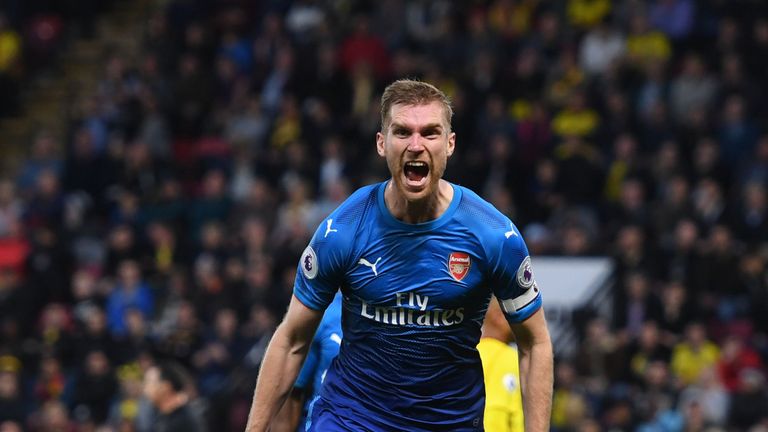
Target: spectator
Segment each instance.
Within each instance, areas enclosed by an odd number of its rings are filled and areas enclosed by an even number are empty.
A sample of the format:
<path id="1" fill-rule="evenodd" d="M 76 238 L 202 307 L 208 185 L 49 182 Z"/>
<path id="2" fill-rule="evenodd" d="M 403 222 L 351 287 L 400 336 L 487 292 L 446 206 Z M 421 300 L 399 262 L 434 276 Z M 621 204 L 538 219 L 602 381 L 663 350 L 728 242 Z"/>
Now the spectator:
<path id="1" fill-rule="evenodd" d="M 686 178 L 682 175 L 672 174 L 674 176 L 665 181 L 659 180 L 661 190 L 657 192 L 659 196 L 658 202 L 655 208 L 651 209 L 652 229 L 659 234 L 663 234 L 662 243 L 669 243 L 671 240 L 669 227 L 675 226 L 682 220 L 692 213 L 692 208 L 690 202 L 690 185 Z"/>
<path id="2" fill-rule="evenodd" d="M 719 133 L 720 148 L 725 162 L 732 165 L 737 165 L 746 157 L 753 152 L 755 144 L 758 138 L 758 129 L 752 120 L 749 118 L 744 98 L 734 95 L 727 98 L 722 113 L 722 121 Z"/>
<path id="3" fill-rule="evenodd" d="M 0 238 L 5 238 L 11 230 L 12 226 L 16 225 L 20 222 L 22 214 L 22 204 L 16 193 L 16 189 L 12 182 L 5 180 L 0 180 Z"/>
<path id="4" fill-rule="evenodd" d="M 717 89 L 717 83 L 713 77 L 707 72 L 703 59 L 699 56 L 694 54 L 688 54 L 683 61 L 681 75 L 673 81 L 670 93 L 670 103 L 673 114 L 678 121 L 685 122 L 690 121 L 690 113 L 694 108 L 706 111 L 711 108 Z"/>
<path id="5" fill-rule="evenodd" d="M 579 386 L 573 365 L 566 362 L 562 362 L 556 367 L 555 376 L 555 386 L 553 398 L 552 415 L 552 419 L 551 423 L 553 427 L 560 429 L 572 427 L 582 421 L 586 411 L 586 402 L 582 390 Z"/>
<path id="6" fill-rule="evenodd" d="M 148 321 L 140 310 L 134 308 L 130 308 L 125 312 L 126 332 L 123 336 L 117 338 L 116 345 L 118 353 L 112 357 L 115 358 L 117 364 L 125 364 L 137 361 L 140 353 L 149 352 L 153 351 L 154 345 L 149 333 L 149 326 Z"/>
<path id="7" fill-rule="evenodd" d="M 75 425 L 66 407 L 62 402 L 56 401 L 49 401 L 40 407 L 37 413 L 38 417 L 36 420 L 37 426 L 31 429 L 35 430 L 57 432 L 68 432 L 74 429 Z"/>
<path id="8" fill-rule="evenodd" d="M 735 214 L 735 219 L 733 223 L 736 235 L 740 240 L 749 244 L 758 244 L 768 241 L 768 193 L 764 184 L 754 182 L 746 184 L 742 189 L 744 198 Z"/>
<path id="9" fill-rule="evenodd" d="M 567 107 L 556 115 L 552 121 L 552 129 L 554 133 L 562 137 L 568 137 L 589 138 L 595 133 L 600 123 L 599 115 L 595 111 L 588 108 L 586 102 L 586 97 L 584 93 L 577 91 L 569 98 Z"/>
<path id="10" fill-rule="evenodd" d="M 137 363 L 130 363 L 121 366 L 116 369 L 116 374 L 119 385 L 119 392 L 114 402 L 111 406 L 109 416 L 109 423 L 119 429 L 120 428 L 128 429 L 137 423 L 143 401 L 142 397 L 142 373 Z"/>
<path id="11" fill-rule="evenodd" d="M 766 421 L 766 414 L 765 407 L 768 406 L 768 395 L 766 394 L 764 374 L 759 370 L 753 369 L 746 369 L 741 372 L 740 378 L 741 384 L 736 392 L 733 394 L 728 413 L 728 424 L 738 428 L 747 429 Z"/>
<path id="12" fill-rule="evenodd" d="M 723 386 L 715 369 L 707 369 L 701 373 L 700 377 L 697 383 L 687 388 L 681 393 L 679 403 L 679 410 L 685 413 L 688 410 L 693 409 L 690 404 L 697 404 L 701 410 L 700 414 L 704 423 L 714 427 L 726 425 L 726 417 L 729 407 L 729 396 L 727 391 Z"/>
<path id="13" fill-rule="evenodd" d="M 664 0 L 653 3 L 649 11 L 649 19 L 653 27 L 660 30 L 673 40 L 679 40 L 687 37 L 693 28 L 695 13 L 695 3 L 690 0 Z"/>
<path id="14" fill-rule="evenodd" d="M 610 0 L 569 0 L 567 6 L 567 15 L 572 26 L 578 29 L 588 29 L 596 26 L 605 19 L 606 15 L 610 12 L 611 4 Z"/>
<path id="15" fill-rule="evenodd" d="M 20 35 L 10 27 L 5 11 L 0 11 L 0 93 L 5 94 L 3 104 L 0 104 L 0 117 L 3 117 L 16 114 L 19 108 L 18 91 L 19 77 L 23 59 L 22 43 Z"/>
<path id="16" fill-rule="evenodd" d="M 388 76 L 390 69 L 390 60 L 388 51 L 381 40 L 370 32 L 370 18 L 362 14 L 360 14 L 353 18 L 351 33 L 341 44 L 340 49 L 340 61 L 342 66 L 347 73 L 351 73 L 361 64 L 366 64 L 370 66 L 375 75 L 379 79 L 383 79 Z"/>
<path id="17" fill-rule="evenodd" d="M 9 422 L 14 422 L 23 423 L 26 417 L 24 398 L 19 380 L 19 372 L 21 368 L 21 362 L 14 356 L 4 355 L 0 357 L 0 423 Z"/>
<path id="18" fill-rule="evenodd" d="M 57 177 L 62 175 L 64 167 L 59 153 L 62 149 L 60 144 L 52 134 L 48 131 L 43 130 L 38 133 L 33 140 L 29 157 L 25 159 L 16 180 L 19 191 L 22 195 L 28 195 L 34 189 L 35 183 L 40 174 L 45 171 L 51 171 L 55 173 Z"/>
<path id="19" fill-rule="evenodd" d="M 159 411 L 158 417 L 155 426 L 156 430 L 165 432 L 204 431 L 204 427 L 200 420 L 196 419 L 189 405 L 190 398 L 187 389 L 189 385 L 189 379 L 181 366 L 171 363 L 164 363 L 150 368 L 145 374 L 144 385 L 144 394 Z"/>
<path id="20" fill-rule="evenodd" d="M 734 392 L 742 388 L 742 378 L 746 376 L 742 373 L 748 369 L 753 369 L 758 370 L 762 368 L 762 361 L 758 353 L 753 349 L 745 344 L 743 340 L 738 336 L 734 335 L 729 335 L 722 344 L 722 354 L 717 366 L 717 371 L 718 377 L 728 392 Z"/>
<path id="21" fill-rule="evenodd" d="M 188 217 L 189 228 L 195 239 L 200 237 L 202 227 L 206 222 L 215 221 L 224 221 L 230 209 L 231 201 L 226 194 L 226 179 L 223 172 L 217 170 L 213 170 L 206 174 L 203 179 L 200 199 L 196 201 L 189 210 Z"/>
<path id="22" fill-rule="evenodd" d="M 658 321 L 661 316 L 661 303 L 656 295 L 650 290 L 648 276 L 642 273 L 631 273 L 624 280 L 624 290 L 617 297 L 613 320 L 613 328 L 618 331 L 623 340 L 632 340 L 639 336 L 646 321 Z"/>
<path id="23" fill-rule="evenodd" d="M 665 365 L 669 364 L 671 352 L 668 346 L 665 346 L 661 338 L 659 327 L 656 322 L 648 320 L 643 324 L 636 340 L 631 342 L 628 348 L 629 359 L 629 374 L 628 378 L 637 382 L 641 382 L 647 385 L 650 381 L 651 386 L 656 387 L 663 387 L 669 385 L 668 377 L 657 382 L 661 369 L 657 370 L 659 365 L 654 363 L 660 362 Z M 668 409 L 672 404 L 669 399 L 666 404 Z M 664 390 L 669 393 L 669 389 Z M 668 399 L 671 394 L 667 394 Z"/>
<path id="24" fill-rule="evenodd" d="M 557 191 L 568 205 L 593 205 L 598 199 L 603 174 L 600 164 L 600 156 L 597 150 L 576 136 L 569 136 L 554 151 L 558 158 L 557 165 Z"/>
<path id="25" fill-rule="evenodd" d="M 580 66 L 588 75 L 597 76 L 605 74 L 610 68 L 615 67 L 622 58 L 625 52 L 626 47 L 623 35 L 615 29 L 607 22 L 603 20 L 596 25 L 593 29 L 589 31 L 583 39 L 580 46 Z"/>
<path id="26" fill-rule="evenodd" d="M 694 322 L 686 327 L 684 339 L 674 347 L 671 362 L 672 371 L 681 385 L 690 385 L 700 379 L 701 374 L 708 369 L 715 366 L 720 356 L 720 349 L 712 341 L 708 340 L 705 330 L 702 324 Z"/>
<path id="27" fill-rule="evenodd" d="M 48 226 L 58 230 L 63 219 L 64 205 L 64 195 L 61 188 L 61 183 L 55 172 L 47 170 L 40 173 L 36 180 L 36 184 L 26 208 L 24 216 L 25 225 L 30 228 L 42 226 Z"/>
<path id="28" fill-rule="evenodd" d="M 92 306 L 83 318 L 83 322 L 80 329 L 74 337 L 73 346 L 74 364 L 80 365 L 85 362 L 88 353 L 98 351 L 106 354 L 109 359 L 117 359 L 118 347 L 115 339 L 108 331 L 106 316 L 103 310 L 97 306 Z"/>
<path id="29" fill-rule="evenodd" d="M 71 392 L 71 389 L 65 388 L 72 383 L 69 382 L 69 377 L 65 374 L 59 359 L 54 356 L 46 355 L 40 360 L 40 369 L 38 378 L 34 384 L 35 401 L 41 405 L 49 401 L 66 401 L 68 396 L 65 392 Z"/>
<path id="30" fill-rule="evenodd" d="M 73 399 L 75 410 L 83 409 L 86 417 L 92 420 L 96 424 L 100 424 L 106 421 L 110 407 L 117 391 L 117 383 L 113 370 L 105 353 L 101 351 L 91 351 L 86 355 L 84 364 L 74 384 L 75 388 Z"/>
<path id="31" fill-rule="evenodd" d="M 21 276 L 24 272 L 27 259 L 31 250 L 31 245 L 23 233 L 23 227 L 20 221 L 10 219 L 6 236 L 0 238 L 0 272 L 9 272 Z"/>
<path id="32" fill-rule="evenodd" d="M 661 296 L 662 302 L 662 315 L 659 326 L 663 333 L 662 336 L 663 343 L 668 346 L 672 346 L 678 342 L 679 336 L 683 334 L 686 324 L 696 320 L 698 314 L 695 307 L 688 297 L 685 287 L 682 282 L 673 280 L 663 287 Z"/>
<path id="33" fill-rule="evenodd" d="M 635 67 L 640 68 L 658 62 L 664 62 L 671 56 L 671 45 L 669 40 L 664 34 L 649 27 L 648 18 L 640 12 L 636 12 L 631 18 L 630 27 L 630 32 L 627 37 L 626 41 L 627 45 L 626 48 L 629 62 Z"/>
<path id="34" fill-rule="evenodd" d="M 674 406 L 676 395 L 675 389 L 670 379 L 670 374 L 668 363 L 661 359 L 649 359 L 641 377 L 642 379 L 640 393 L 634 397 L 634 405 L 633 410 L 638 416 L 639 430 L 652 430 L 656 427 L 664 428 L 676 425 L 682 421 Z"/>
<path id="35" fill-rule="evenodd" d="M 192 304 L 187 301 L 183 301 L 178 304 L 172 321 L 165 330 L 165 332 L 158 334 L 159 338 L 156 348 L 158 354 L 164 357 L 172 359 L 186 365 L 191 365 L 191 357 L 198 347 L 201 341 L 202 335 L 202 325 Z"/>
<path id="36" fill-rule="evenodd" d="M 130 309 L 136 309 L 146 317 L 149 317 L 152 312 L 154 296 L 150 288 L 142 279 L 141 271 L 136 262 L 131 260 L 124 260 L 119 264 L 118 271 L 118 280 L 112 289 L 107 302 L 107 314 L 110 332 L 115 336 L 121 336 L 125 334 L 127 330 L 126 315 Z"/>

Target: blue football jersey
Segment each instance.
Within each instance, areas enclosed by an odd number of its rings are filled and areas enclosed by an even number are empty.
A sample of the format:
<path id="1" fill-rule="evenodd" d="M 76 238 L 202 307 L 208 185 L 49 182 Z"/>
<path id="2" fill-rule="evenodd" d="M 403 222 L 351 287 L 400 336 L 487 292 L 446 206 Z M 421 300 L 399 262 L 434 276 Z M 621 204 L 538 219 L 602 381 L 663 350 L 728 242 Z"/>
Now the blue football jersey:
<path id="1" fill-rule="evenodd" d="M 311 392 L 305 400 L 304 413 L 311 412 L 311 407 L 318 396 L 328 369 L 338 353 L 342 341 L 341 316 L 341 294 L 337 293 L 332 302 L 326 310 L 315 334 L 306 359 L 294 386 L 303 389 L 309 388 Z M 300 422 L 299 430 L 306 430 L 304 422 Z"/>
<path id="2" fill-rule="evenodd" d="M 336 420 L 321 419 L 327 430 L 475 431 L 483 428 L 484 392 L 482 366 L 476 347 L 491 294 L 496 294 L 509 322 L 522 322 L 541 307 L 541 295 L 535 282 L 526 246 L 519 232 L 509 219 L 469 189 L 453 184 L 454 196 L 447 210 L 436 220 L 418 224 L 403 223 L 392 216 L 384 201 L 385 182 L 360 188 L 322 222 L 300 259 L 293 295 L 309 308 L 320 310 L 328 307 L 339 287 L 343 295 L 342 312 L 343 339 L 339 354 L 328 371 L 314 410 L 313 421 L 320 415 L 331 413 Z"/>

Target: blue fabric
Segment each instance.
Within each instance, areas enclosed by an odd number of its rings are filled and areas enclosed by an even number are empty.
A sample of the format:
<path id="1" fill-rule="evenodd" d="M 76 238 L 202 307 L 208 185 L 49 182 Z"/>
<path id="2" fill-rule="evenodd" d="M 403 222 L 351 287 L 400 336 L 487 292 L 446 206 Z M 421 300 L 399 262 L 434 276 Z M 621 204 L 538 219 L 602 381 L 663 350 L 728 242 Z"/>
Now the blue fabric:
<path id="1" fill-rule="evenodd" d="M 397 220 L 389 213 L 384 201 L 385 182 L 359 189 L 321 224 L 299 261 L 294 294 L 306 306 L 320 311 L 329 305 L 339 287 L 342 293 L 342 325 L 344 336 L 339 355 L 328 370 L 317 405 L 352 420 L 370 430 L 482 430 L 484 392 L 482 368 L 476 347 L 480 336 L 480 329 L 492 292 L 501 300 L 532 299 L 506 315 L 509 322 L 521 322 L 541 307 L 541 293 L 530 297 L 533 281 L 532 269 L 524 264 L 529 253 L 521 236 L 509 219 L 468 189 L 454 185 L 454 197 L 448 208 L 438 219 L 423 224 L 407 224 Z"/>
<path id="2" fill-rule="evenodd" d="M 308 420 L 312 404 L 318 396 L 328 369 L 339 351 L 343 335 L 341 325 L 341 307 L 342 297 L 338 292 L 333 301 L 326 310 L 313 339 L 308 355 L 296 381 L 294 387 L 311 390 L 305 402 L 304 411 Z M 299 430 L 304 430 L 303 423 Z"/>
<path id="3" fill-rule="evenodd" d="M 127 330 L 124 315 L 129 309 L 133 308 L 139 310 L 146 319 L 151 316 L 153 304 L 153 295 L 148 285 L 142 283 L 133 290 L 128 290 L 118 284 L 109 296 L 107 304 L 107 318 L 110 331 L 115 335 L 123 335 Z"/>

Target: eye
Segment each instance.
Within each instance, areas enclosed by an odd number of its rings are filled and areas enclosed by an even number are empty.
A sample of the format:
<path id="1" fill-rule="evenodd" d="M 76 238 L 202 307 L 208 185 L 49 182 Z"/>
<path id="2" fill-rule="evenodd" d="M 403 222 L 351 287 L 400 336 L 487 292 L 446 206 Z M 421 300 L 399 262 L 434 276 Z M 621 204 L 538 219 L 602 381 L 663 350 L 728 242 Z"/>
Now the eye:
<path id="1" fill-rule="evenodd" d="M 398 128 L 393 131 L 394 136 L 398 137 L 399 138 L 405 138 L 409 136 L 411 134 L 405 129 L 400 129 Z"/>

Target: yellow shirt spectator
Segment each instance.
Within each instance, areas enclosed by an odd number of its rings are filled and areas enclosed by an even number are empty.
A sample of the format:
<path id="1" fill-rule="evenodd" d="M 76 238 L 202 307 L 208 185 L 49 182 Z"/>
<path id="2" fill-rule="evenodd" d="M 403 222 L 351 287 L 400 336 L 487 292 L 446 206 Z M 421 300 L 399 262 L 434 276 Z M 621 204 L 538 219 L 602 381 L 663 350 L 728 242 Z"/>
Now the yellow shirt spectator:
<path id="1" fill-rule="evenodd" d="M 552 126 L 553 132 L 560 136 L 566 136 L 585 137 L 595 132 L 599 124 L 600 120 L 598 114 L 594 111 L 590 109 L 573 110 L 569 109 L 564 109 L 556 115 L 552 122 Z"/>
<path id="2" fill-rule="evenodd" d="M 611 10 L 611 0 L 569 0 L 567 7 L 567 15 L 570 22 L 573 26 L 584 29 L 592 28 L 600 22 Z"/>
<path id="3" fill-rule="evenodd" d="M 656 31 L 650 31 L 642 34 L 634 34 L 629 36 L 626 41 L 627 47 L 627 52 L 630 58 L 636 63 L 645 64 L 656 61 L 665 60 L 669 58 L 671 54 L 671 46 L 669 40 L 662 32 Z"/>
<path id="4" fill-rule="evenodd" d="M 10 72 L 15 65 L 21 54 L 21 40 L 15 32 L 11 30 L 6 30 L 4 31 L 0 31 L 0 72 Z"/>
<path id="5" fill-rule="evenodd" d="M 702 371 L 714 366 L 717 362 L 720 355 L 719 348 L 712 342 L 707 341 L 702 343 L 697 350 L 690 344 L 686 342 L 679 343 L 674 347 L 671 363 L 671 368 L 673 372 L 681 381 L 685 385 L 689 385 L 695 383 Z"/>
<path id="6" fill-rule="evenodd" d="M 495 432 L 524 432 L 522 397 L 519 382 L 519 369 L 517 349 L 499 340 L 489 337 L 483 337 L 477 347 L 480 354 L 483 366 L 486 395 L 486 403 L 484 415 L 484 422 L 485 430 Z"/>

